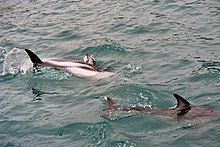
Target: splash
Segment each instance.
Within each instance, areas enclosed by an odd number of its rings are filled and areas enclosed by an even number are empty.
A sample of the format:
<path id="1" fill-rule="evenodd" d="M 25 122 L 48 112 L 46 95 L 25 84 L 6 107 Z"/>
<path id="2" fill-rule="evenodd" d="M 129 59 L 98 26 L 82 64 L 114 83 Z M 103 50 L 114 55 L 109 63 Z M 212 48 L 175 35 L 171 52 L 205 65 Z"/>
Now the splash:
<path id="1" fill-rule="evenodd" d="M 32 64 L 30 60 L 26 54 L 24 50 L 17 48 L 13 48 L 12 50 L 5 55 L 5 57 L 3 65 L 3 69 L 2 76 L 9 74 L 16 74 L 20 72 L 21 73 L 24 75 L 25 75 L 27 71 L 31 69 L 33 65 Z"/>

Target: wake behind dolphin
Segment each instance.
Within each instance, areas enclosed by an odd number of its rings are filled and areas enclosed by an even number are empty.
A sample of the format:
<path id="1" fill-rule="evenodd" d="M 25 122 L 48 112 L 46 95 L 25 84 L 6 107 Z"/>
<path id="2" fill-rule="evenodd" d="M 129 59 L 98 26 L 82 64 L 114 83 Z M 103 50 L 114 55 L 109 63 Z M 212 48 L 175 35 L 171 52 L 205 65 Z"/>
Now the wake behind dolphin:
<path id="1" fill-rule="evenodd" d="M 111 117 L 113 115 L 115 111 L 119 110 L 129 112 L 143 112 L 148 113 L 152 115 L 156 115 L 168 117 L 176 119 L 193 119 L 201 117 L 210 116 L 220 116 L 220 110 L 213 109 L 208 107 L 200 106 L 194 106 L 190 104 L 187 100 L 180 96 L 176 94 L 173 94 L 177 101 L 177 105 L 175 108 L 165 109 L 153 109 L 147 106 L 143 107 L 137 107 L 121 106 L 115 101 L 112 99 L 108 97 L 106 99 L 108 103 L 108 106 L 107 111 L 105 111 L 102 115 L 102 117 L 107 118 Z"/>
<path id="2" fill-rule="evenodd" d="M 97 80 L 102 80 L 100 79 L 108 78 L 114 75 L 116 73 L 108 72 L 96 67 L 94 58 L 90 54 L 86 54 L 84 58 L 83 57 L 84 61 L 72 60 L 66 60 L 56 59 L 50 60 L 46 59 L 44 60 L 40 59 L 36 54 L 31 51 L 27 49 L 25 49 L 33 64 L 33 67 L 50 67 L 60 69 L 70 73 L 78 77 L 82 77 L 89 78 Z"/>

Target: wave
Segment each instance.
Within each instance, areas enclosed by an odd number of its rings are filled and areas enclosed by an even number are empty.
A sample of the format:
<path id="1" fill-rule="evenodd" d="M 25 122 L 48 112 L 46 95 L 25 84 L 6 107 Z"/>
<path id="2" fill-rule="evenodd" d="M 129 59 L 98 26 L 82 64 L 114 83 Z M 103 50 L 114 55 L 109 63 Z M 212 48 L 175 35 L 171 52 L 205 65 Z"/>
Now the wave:
<path id="1" fill-rule="evenodd" d="M 26 74 L 26 72 L 30 70 L 33 66 L 30 60 L 27 55 L 23 49 L 15 48 L 12 49 L 12 50 L 5 54 L 4 59 L 3 66 L 3 70 L 1 75 L 3 76 L 9 74 L 16 74 L 20 73 L 24 75 Z M 3 47 L 2 49 L 4 49 Z"/>

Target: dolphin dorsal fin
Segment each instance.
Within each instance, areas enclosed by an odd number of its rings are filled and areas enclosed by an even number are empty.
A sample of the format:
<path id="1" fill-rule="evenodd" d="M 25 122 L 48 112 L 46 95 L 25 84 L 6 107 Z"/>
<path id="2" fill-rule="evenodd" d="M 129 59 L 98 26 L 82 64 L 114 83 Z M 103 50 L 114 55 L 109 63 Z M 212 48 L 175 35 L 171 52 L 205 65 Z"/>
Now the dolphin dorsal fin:
<path id="1" fill-rule="evenodd" d="M 177 100 L 177 104 L 176 108 L 181 109 L 188 108 L 190 105 L 190 103 L 182 97 L 177 94 L 173 94 L 174 96 Z"/>
<path id="2" fill-rule="evenodd" d="M 30 58 L 33 64 L 33 67 L 36 67 L 38 64 L 42 64 L 43 63 L 41 59 L 34 53 L 28 49 L 25 49 L 25 50 Z"/>

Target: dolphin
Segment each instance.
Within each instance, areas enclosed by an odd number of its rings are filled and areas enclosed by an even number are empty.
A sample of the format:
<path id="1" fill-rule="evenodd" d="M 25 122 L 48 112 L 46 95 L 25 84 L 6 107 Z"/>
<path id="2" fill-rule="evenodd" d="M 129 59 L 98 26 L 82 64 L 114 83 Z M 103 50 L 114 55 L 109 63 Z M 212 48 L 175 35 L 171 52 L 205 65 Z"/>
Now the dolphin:
<path id="1" fill-rule="evenodd" d="M 207 116 L 220 116 L 220 110 L 218 110 L 211 108 L 203 106 L 196 106 L 192 105 L 185 99 L 179 95 L 177 94 L 173 94 L 177 101 L 177 103 L 176 107 L 172 108 L 164 109 L 153 109 L 148 106 L 140 107 L 139 106 L 135 107 L 125 106 L 121 106 L 115 101 L 112 98 L 106 97 L 107 103 L 108 101 L 108 106 L 107 111 L 104 112 L 101 116 L 105 118 L 108 118 L 114 114 L 114 112 L 118 110 L 130 112 L 143 112 L 154 115 L 163 116 L 176 119 L 178 120 L 182 119 L 186 119 L 191 120 L 189 119 L 199 118 Z"/>
<path id="2" fill-rule="evenodd" d="M 105 71 L 102 69 L 96 67 L 96 63 L 95 60 L 92 55 L 88 54 L 85 55 L 83 59 L 83 61 L 76 60 L 72 60 L 54 59 L 43 59 L 45 60 L 40 59 L 37 55 L 28 49 L 25 49 L 29 57 L 33 64 L 34 69 L 35 68 L 40 67 L 50 67 L 60 69 L 64 71 L 68 72 L 78 77 L 81 77 L 94 79 L 99 80 L 113 76 L 116 73 Z"/>

